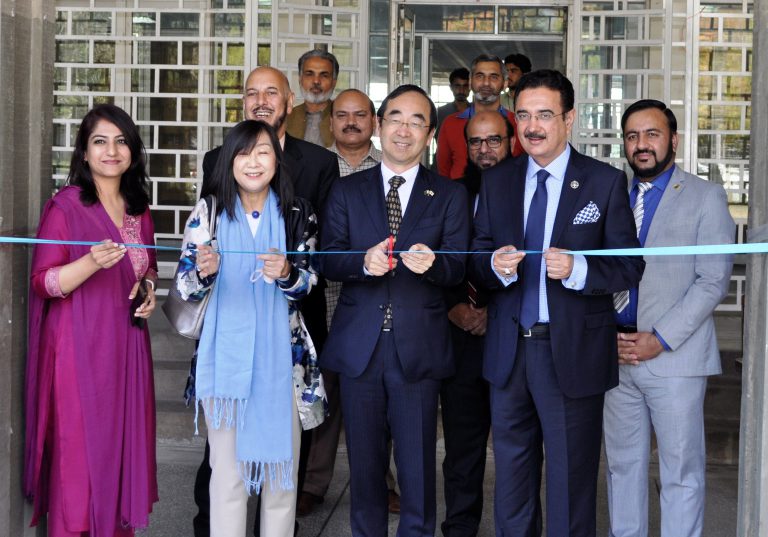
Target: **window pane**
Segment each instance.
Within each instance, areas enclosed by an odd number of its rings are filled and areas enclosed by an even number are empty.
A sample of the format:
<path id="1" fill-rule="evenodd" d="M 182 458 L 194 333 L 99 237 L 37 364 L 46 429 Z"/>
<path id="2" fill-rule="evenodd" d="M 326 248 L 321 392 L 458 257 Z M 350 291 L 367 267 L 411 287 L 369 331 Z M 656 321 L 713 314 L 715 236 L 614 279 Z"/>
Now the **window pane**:
<path id="1" fill-rule="evenodd" d="M 161 23 L 160 30 L 160 36 L 198 36 L 200 32 L 199 13 L 161 13 L 160 18 Z"/>

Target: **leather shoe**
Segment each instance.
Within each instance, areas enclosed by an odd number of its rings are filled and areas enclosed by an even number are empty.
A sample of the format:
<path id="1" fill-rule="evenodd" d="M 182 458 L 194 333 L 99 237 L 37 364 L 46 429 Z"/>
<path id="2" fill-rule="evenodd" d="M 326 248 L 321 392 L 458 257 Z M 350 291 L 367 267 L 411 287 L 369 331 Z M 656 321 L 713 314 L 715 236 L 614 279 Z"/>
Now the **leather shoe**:
<path id="1" fill-rule="evenodd" d="M 389 513 L 394 514 L 400 514 L 401 509 L 400 506 L 400 497 L 395 490 L 391 489 L 388 492 L 388 509 Z"/>
<path id="2" fill-rule="evenodd" d="M 312 513 L 316 505 L 322 504 L 325 498 L 303 491 L 299 495 L 297 500 L 296 515 L 298 517 L 303 517 Z"/>

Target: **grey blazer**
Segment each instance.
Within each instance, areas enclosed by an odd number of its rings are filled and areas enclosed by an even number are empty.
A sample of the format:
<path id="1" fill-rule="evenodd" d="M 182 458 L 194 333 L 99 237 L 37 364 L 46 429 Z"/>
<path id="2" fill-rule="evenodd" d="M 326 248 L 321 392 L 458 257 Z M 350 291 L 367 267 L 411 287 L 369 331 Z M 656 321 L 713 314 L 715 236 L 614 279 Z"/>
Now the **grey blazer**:
<path id="1" fill-rule="evenodd" d="M 663 352 L 656 358 L 646 362 L 651 373 L 660 376 L 701 376 L 721 373 L 721 364 L 715 332 L 713 311 L 727 294 L 732 269 L 733 255 L 689 255 L 685 256 L 646 256 L 645 272 L 639 286 L 638 301 L 638 331 L 657 331 L 673 350 Z M 654 247 L 733 243 L 735 239 L 735 224 L 729 212 L 725 190 L 721 185 L 705 181 L 676 167 L 664 192 L 650 226 L 645 246 Z"/>

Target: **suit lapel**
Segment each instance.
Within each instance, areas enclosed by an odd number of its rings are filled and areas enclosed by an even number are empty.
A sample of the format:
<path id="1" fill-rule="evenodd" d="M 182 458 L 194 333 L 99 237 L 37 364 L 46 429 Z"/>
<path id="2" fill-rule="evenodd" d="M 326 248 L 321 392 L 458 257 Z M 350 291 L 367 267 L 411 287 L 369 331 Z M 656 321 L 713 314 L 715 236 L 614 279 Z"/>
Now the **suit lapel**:
<path id="1" fill-rule="evenodd" d="M 678 205 L 677 200 L 679 196 L 685 187 L 685 175 L 676 167 L 662 195 L 662 197 L 653 216 L 646 239 L 645 244 L 647 246 L 657 243 L 657 236 L 659 232 L 663 232 L 664 228 L 668 226 L 670 221 L 673 221 L 674 207 Z M 657 225 L 657 222 L 663 222 Z"/>
<path id="2" fill-rule="evenodd" d="M 556 245 L 561 235 L 569 223 L 570 217 L 574 210 L 575 205 L 581 196 L 583 189 L 587 187 L 588 178 L 581 168 L 580 163 L 580 154 L 577 153 L 574 148 L 571 148 L 571 153 L 562 186 L 550 243 L 550 245 Z"/>
<path id="3" fill-rule="evenodd" d="M 419 165 L 419 171 L 416 178 L 400 228 L 398 235 L 398 241 L 402 247 L 407 243 L 405 242 L 410 234 L 416 227 L 422 215 L 431 202 L 435 194 L 438 194 L 429 175 L 423 167 Z M 429 191 L 434 192 L 431 197 L 425 192 Z"/>
<path id="4" fill-rule="evenodd" d="M 295 139 L 286 133 L 284 151 L 284 158 L 288 168 L 292 175 L 294 181 L 303 176 L 304 170 L 303 156 L 296 146 Z"/>
<path id="5" fill-rule="evenodd" d="M 360 205 L 366 208 L 377 234 L 382 240 L 389 235 L 385 198 L 383 191 L 383 185 L 380 165 L 376 165 L 368 170 L 367 176 L 359 183 Z"/>
<path id="6" fill-rule="evenodd" d="M 520 249 L 524 248 L 525 219 L 525 188 L 528 158 L 514 160 L 509 188 L 503 189 L 503 195 L 508 199 L 502 199 L 497 206 L 511 208 L 511 212 L 513 224 L 510 229 L 511 236 L 509 240 L 502 241 L 503 244 L 511 244 Z M 500 218 L 506 219 L 506 215 L 499 215 Z"/>

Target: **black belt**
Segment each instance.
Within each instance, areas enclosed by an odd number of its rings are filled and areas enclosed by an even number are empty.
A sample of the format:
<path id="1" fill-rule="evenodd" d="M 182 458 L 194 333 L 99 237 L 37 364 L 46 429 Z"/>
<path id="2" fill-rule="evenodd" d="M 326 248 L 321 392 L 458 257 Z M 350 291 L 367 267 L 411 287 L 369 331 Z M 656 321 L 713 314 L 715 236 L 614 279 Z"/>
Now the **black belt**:
<path id="1" fill-rule="evenodd" d="M 617 332 L 622 333 L 636 333 L 638 328 L 634 325 L 617 325 Z"/>
<path id="2" fill-rule="evenodd" d="M 529 329 L 525 329 L 519 326 L 518 332 L 520 337 L 527 338 L 550 338 L 550 327 L 549 323 L 536 323 Z"/>

